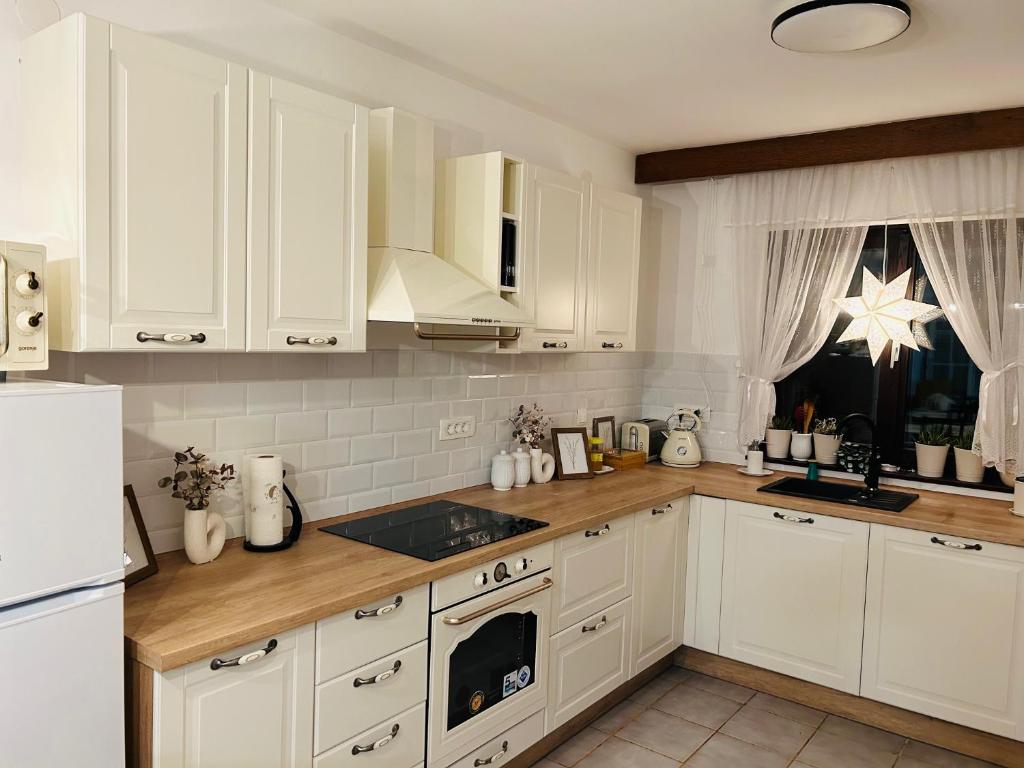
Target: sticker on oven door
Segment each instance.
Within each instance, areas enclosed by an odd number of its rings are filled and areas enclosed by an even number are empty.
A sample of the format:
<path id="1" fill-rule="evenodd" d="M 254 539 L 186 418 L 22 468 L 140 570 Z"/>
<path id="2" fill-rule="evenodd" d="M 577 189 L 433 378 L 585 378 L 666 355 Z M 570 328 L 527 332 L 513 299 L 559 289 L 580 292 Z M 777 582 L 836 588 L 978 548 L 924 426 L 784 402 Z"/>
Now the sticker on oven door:
<path id="1" fill-rule="evenodd" d="M 529 666 L 524 666 L 518 671 L 517 682 L 518 688 L 524 688 L 529 684 L 531 677 L 531 670 Z"/>
<path id="2" fill-rule="evenodd" d="M 470 699 L 469 706 L 471 715 L 477 714 L 483 706 L 485 699 L 485 695 L 483 691 L 475 691 Z"/>
<path id="3" fill-rule="evenodd" d="M 517 683 L 517 672 L 513 671 L 504 676 L 503 681 L 503 690 L 502 697 L 504 698 L 514 693 L 518 690 Z"/>

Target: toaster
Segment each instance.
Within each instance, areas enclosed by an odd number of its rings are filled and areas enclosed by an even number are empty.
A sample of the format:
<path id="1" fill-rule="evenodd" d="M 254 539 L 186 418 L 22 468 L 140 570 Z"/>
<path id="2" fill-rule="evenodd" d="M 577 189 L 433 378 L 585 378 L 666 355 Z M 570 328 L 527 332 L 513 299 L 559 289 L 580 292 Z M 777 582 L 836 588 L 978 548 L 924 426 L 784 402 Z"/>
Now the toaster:
<path id="1" fill-rule="evenodd" d="M 622 423 L 620 447 L 629 450 L 637 450 L 646 452 L 648 462 L 658 459 L 668 431 L 667 421 L 659 419 L 646 418 Z"/>

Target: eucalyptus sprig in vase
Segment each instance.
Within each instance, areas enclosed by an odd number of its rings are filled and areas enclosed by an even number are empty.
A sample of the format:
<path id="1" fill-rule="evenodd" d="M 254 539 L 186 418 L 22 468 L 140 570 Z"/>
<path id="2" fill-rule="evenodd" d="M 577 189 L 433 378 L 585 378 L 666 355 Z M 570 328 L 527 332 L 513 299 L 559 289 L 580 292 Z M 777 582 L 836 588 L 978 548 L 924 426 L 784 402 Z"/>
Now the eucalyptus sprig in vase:
<path id="1" fill-rule="evenodd" d="M 197 453 L 194 447 L 187 447 L 184 452 L 176 452 L 174 456 L 175 468 L 174 473 L 159 480 L 157 485 L 162 488 L 170 487 L 172 498 L 181 499 L 185 504 L 184 527 L 184 541 L 186 554 L 191 562 L 198 564 L 210 562 L 218 556 L 223 548 L 226 536 L 226 522 L 219 512 L 209 510 L 210 501 L 215 494 L 222 492 L 235 477 L 235 467 L 229 464 L 213 465 L 205 454 Z"/>

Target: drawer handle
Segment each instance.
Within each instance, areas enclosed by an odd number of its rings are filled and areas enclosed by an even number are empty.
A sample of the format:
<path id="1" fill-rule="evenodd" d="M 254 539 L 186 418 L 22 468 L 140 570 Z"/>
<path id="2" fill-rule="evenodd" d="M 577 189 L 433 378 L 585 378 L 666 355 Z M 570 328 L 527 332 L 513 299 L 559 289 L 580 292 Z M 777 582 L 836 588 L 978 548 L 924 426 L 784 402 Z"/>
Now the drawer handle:
<path id="1" fill-rule="evenodd" d="M 369 745 L 355 745 L 352 749 L 352 754 L 357 755 L 381 749 L 391 743 L 397 736 L 400 729 L 400 725 L 396 723 L 388 734 Z"/>
<path id="2" fill-rule="evenodd" d="M 354 687 L 358 688 L 362 686 L 380 683 L 385 681 L 395 676 L 400 671 L 402 664 L 401 660 L 396 660 L 393 667 L 375 676 L 366 678 L 356 678 L 353 683 Z"/>
<path id="3" fill-rule="evenodd" d="M 226 660 L 215 658 L 210 662 L 210 668 L 215 671 L 223 667 L 227 667 L 242 666 L 260 660 L 275 650 L 279 642 L 275 639 L 271 639 L 264 648 Z"/>
<path id="4" fill-rule="evenodd" d="M 550 578 L 545 577 L 541 584 L 514 596 L 509 597 L 492 605 L 461 617 L 443 617 L 442 622 L 448 626 L 459 626 L 468 623 L 521 600 L 549 589 L 554 585 Z"/>
<path id="5" fill-rule="evenodd" d="M 782 514 L 778 512 L 773 512 L 773 517 L 777 519 L 793 523 L 806 524 L 814 524 L 814 518 L 803 518 L 791 515 Z"/>
<path id="6" fill-rule="evenodd" d="M 652 510 L 652 516 L 656 516 L 661 514 L 665 514 L 669 510 L 673 509 L 672 504 L 668 503 L 662 507 L 654 507 Z"/>
<path id="7" fill-rule="evenodd" d="M 932 536 L 931 542 L 937 544 L 947 547 L 960 550 L 967 550 L 982 551 L 982 545 L 978 543 L 967 544 L 960 542 L 942 539 L 936 536 Z"/>
<path id="8" fill-rule="evenodd" d="M 135 335 L 138 342 L 143 343 L 153 341 L 175 344 L 184 344 L 193 343 L 204 344 L 207 336 L 203 333 L 190 334 L 186 333 L 175 333 L 153 334 L 140 331 Z"/>
<path id="9" fill-rule="evenodd" d="M 488 758 L 478 759 L 474 760 L 474 768 L 479 768 L 482 766 L 487 766 L 502 760 L 508 751 L 508 742 L 507 740 L 502 743 L 501 750 Z"/>
<path id="10" fill-rule="evenodd" d="M 314 346 L 319 346 L 326 345 L 333 346 L 337 344 L 337 336 L 331 336 L 329 337 L 321 336 L 298 337 L 289 335 L 286 339 L 286 343 L 289 345 L 302 344 Z"/>
<path id="11" fill-rule="evenodd" d="M 619 342 L 611 343 L 613 342 L 602 342 L 602 349 L 621 349 L 623 345 Z"/>
<path id="12" fill-rule="evenodd" d="M 546 342 L 548 341 L 542 343 L 542 348 L 547 349 L 563 349 L 567 348 L 567 342 Z"/>
<path id="13" fill-rule="evenodd" d="M 592 530 L 585 530 L 585 537 L 606 536 L 610 531 L 610 527 L 607 523 L 606 525 L 596 531 Z"/>
<path id="14" fill-rule="evenodd" d="M 607 624 L 607 620 L 606 616 L 602 616 L 601 620 L 592 626 L 588 626 L 584 625 L 582 628 L 582 633 L 595 632 L 603 628 Z"/>
<path id="15" fill-rule="evenodd" d="M 403 600 L 402 596 L 397 596 L 393 603 L 372 610 L 358 609 L 355 613 L 355 619 L 360 620 L 360 619 L 385 616 L 397 610 L 402 604 Z"/>

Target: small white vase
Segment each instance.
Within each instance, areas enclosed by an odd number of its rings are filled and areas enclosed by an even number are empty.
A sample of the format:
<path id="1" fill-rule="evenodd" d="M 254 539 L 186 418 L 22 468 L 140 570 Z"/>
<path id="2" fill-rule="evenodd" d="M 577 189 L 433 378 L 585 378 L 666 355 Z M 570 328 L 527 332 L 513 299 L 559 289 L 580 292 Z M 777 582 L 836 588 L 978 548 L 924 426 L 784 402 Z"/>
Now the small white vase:
<path id="1" fill-rule="evenodd" d="M 954 454 L 957 480 L 963 482 L 976 483 L 981 481 L 983 475 L 984 469 L 981 456 L 974 453 L 971 450 L 954 447 Z"/>
<path id="2" fill-rule="evenodd" d="M 937 478 L 942 477 L 950 445 L 927 445 L 915 443 L 917 474 L 922 477 Z"/>
<path id="3" fill-rule="evenodd" d="M 837 461 L 837 454 L 840 443 L 840 437 L 836 435 L 813 433 L 814 453 L 816 459 L 820 465 L 834 465 Z"/>
<path id="4" fill-rule="evenodd" d="M 791 437 L 791 444 L 790 449 L 792 458 L 801 461 L 806 461 L 811 457 L 813 450 L 812 434 L 808 433 L 800 433 L 793 431 Z"/>
<path id="5" fill-rule="evenodd" d="M 188 558 L 193 564 L 202 564 L 210 562 L 220 554 L 224 546 L 226 534 L 226 524 L 222 515 L 218 512 L 205 509 L 186 509 L 184 519 L 184 537 L 185 551 Z"/>
<path id="6" fill-rule="evenodd" d="M 491 472 L 491 483 L 493 488 L 498 491 L 507 491 L 512 488 L 515 480 L 515 462 L 512 456 L 508 454 L 504 449 L 499 454 L 492 457 Z"/>
<path id="7" fill-rule="evenodd" d="M 520 488 L 529 484 L 531 476 L 531 456 L 520 447 L 513 455 L 514 463 L 514 487 Z"/>
<path id="8" fill-rule="evenodd" d="M 551 454 L 545 453 L 539 448 L 531 448 L 530 453 L 531 475 L 532 481 L 537 484 L 541 484 L 549 482 L 553 477 L 555 470 L 555 462 L 554 458 Z"/>
<path id="9" fill-rule="evenodd" d="M 759 450 L 748 450 L 746 456 L 746 469 L 748 473 L 755 475 L 761 475 L 764 471 L 764 453 Z"/>
<path id="10" fill-rule="evenodd" d="M 766 444 L 766 453 L 769 458 L 785 459 L 789 456 L 789 452 L 792 433 L 790 430 L 782 429 L 767 429 L 765 438 Z"/>

